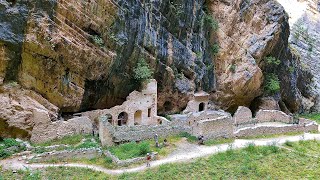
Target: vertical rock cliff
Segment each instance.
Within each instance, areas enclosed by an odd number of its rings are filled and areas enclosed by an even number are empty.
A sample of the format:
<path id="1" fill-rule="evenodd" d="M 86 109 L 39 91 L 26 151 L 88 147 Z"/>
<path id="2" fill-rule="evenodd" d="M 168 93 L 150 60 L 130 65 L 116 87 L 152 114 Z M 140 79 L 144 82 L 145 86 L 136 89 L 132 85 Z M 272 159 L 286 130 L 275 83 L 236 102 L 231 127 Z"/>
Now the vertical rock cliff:
<path id="1" fill-rule="evenodd" d="M 140 59 L 144 59 L 154 71 L 154 77 L 159 83 L 158 101 L 159 113 L 170 113 L 182 111 L 186 106 L 190 96 L 194 91 L 204 90 L 210 94 L 211 103 L 221 108 L 233 111 L 240 105 L 250 106 L 254 109 L 260 106 L 255 104 L 267 98 L 284 111 L 297 112 L 309 107 L 314 97 L 310 94 L 307 84 L 311 82 L 311 75 L 301 68 L 298 55 L 289 48 L 288 39 L 290 32 L 288 17 L 283 7 L 274 0 L 225 0 L 221 1 L 197 0 L 82 0 L 75 1 L 59 0 L 0 0 L 0 78 L 1 94 L 9 93 L 7 103 L 13 102 L 16 92 L 30 91 L 37 94 L 37 98 L 24 93 L 20 95 L 30 98 L 42 105 L 41 110 L 48 111 L 47 115 L 56 121 L 58 113 L 72 113 L 100 108 L 108 108 L 122 103 L 131 91 L 140 87 L 133 75 L 133 71 Z M 270 73 L 278 82 L 280 89 L 270 95 L 265 89 Z M 10 88 L 14 81 L 21 85 L 12 94 Z M 0 120 L 10 125 L 7 113 L 0 116 Z M 269 65 L 267 58 L 274 57 L 277 65 Z M 32 119 L 32 115 L 22 115 L 28 119 Z M 32 127 L 32 123 L 28 126 L 27 133 Z M 5 109 L 11 109 L 9 104 Z"/>

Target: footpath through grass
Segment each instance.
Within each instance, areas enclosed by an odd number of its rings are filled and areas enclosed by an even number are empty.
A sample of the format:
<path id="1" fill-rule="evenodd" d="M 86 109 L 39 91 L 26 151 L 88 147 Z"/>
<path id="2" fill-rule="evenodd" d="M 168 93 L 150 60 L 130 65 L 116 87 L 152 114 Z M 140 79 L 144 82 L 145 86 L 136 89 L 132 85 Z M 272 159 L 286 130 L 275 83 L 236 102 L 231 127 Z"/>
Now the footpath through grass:
<path id="1" fill-rule="evenodd" d="M 156 180 L 169 179 L 252 179 L 316 179 L 320 178 L 320 159 L 308 156 L 300 152 L 313 152 L 318 153 L 317 148 L 320 148 L 320 142 L 316 141 L 308 141 L 285 144 L 298 151 L 298 152 L 290 151 L 273 146 L 257 147 L 251 144 L 246 148 L 238 150 L 229 150 L 225 152 L 213 155 L 207 158 L 202 158 L 193 162 L 185 163 L 166 164 L 159 167 L 151 168 L 145 171 L 137 173 L 128 173 L 117 176 L 112 176 L 90 170 L 78 168 L 68 168 L 64 167 L 58 168 L 50 168 L 40 171 L 21 171 L 14 173 L 7 171 L 2 173 L 2 179 L 130 179 L 134 180 L 139 179 L 152 179 Z M 306 151 L 303 149 L 311 149 Z"/>

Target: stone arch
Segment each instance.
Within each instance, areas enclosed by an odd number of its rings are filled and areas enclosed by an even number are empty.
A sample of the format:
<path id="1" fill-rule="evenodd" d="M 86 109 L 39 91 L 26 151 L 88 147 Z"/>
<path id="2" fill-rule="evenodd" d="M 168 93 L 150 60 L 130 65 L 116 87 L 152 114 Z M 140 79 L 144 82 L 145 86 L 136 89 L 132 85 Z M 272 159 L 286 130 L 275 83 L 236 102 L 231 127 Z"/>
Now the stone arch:
<path id="1" fill-rule="evenodd" d="M 201 102 L 199 105 L 199 112 L 206 110 L 205 109 L 205 103 Z"/>
<path id="2" fill-rule="evenodd" d="M 105 114 L 105 116 L 107 120 L 110 124 L 113 124 L 112 115 L 108 113 L 109 114 Z"/>
<path id="3" fill-rule="evenodd" d="M 134 115 L 134 125 L 141 125 L 142 121 L 142 111 L 141 110 L 137 110 Z"/>
<path id="4" fill-rule="evenodd" d="M 125 112 L 121 112 L 118 116 L 118 121 L 117 122 L 118 126 L 120 126 L 127 125 L 128 119 L 128 114 Z"/>

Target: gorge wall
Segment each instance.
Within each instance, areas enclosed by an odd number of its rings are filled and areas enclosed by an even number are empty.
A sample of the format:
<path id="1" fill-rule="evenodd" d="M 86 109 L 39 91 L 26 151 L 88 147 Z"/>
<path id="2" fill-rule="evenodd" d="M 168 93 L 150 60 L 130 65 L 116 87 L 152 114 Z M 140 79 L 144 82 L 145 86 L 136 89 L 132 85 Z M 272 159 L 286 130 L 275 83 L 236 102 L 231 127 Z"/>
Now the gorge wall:
<path id="1" fill-rule="evenodd" d="M 180 112 L 186 107 L 189 98 L 194 91 L 203 90 L 209 93 L 213 105 L 233 112 L 239 105 L 249 106 L 269 95 L 283 110 L 294 112 L 305 110 L 305 101 L 313 101 L 305 84 L 309 83 L 307 73 L 300 68 L 299 57 L 292 53 L 288 45 L 289 29 L 288 17 L 281 5 L 273 0 L 211 0 L 98 0 L 80 0 L 76 1 L 58 0 L 0 0 L 0 84 L 9 84 L 15 81 L 24 89 L 34 92 L 58 108 L 60 113 L 71 113 L 101 108 L 109 108 L 122 103 L 125 99 L 138 85 L 132 74 L 139 59 L 144 59 L 154 71 L 154 77 L 158 82 L 158 101 L 159 113 Z M 271 95 L 264 93 L 264 76 L 273 71 L 280 79 L 281 91 Z M 269 67 L 264 60 L 269 56 L 277 57 L 281 63 L 276 67 Z M 7 123 L 9 117 L 2 115 L 0 120 Z M 3 88 L 2 93 L 6 93 L 8 88 Z M 217 30 L 215 19 L 220 26 Z M 57 119 L 57 109 L 56 114 L 53 119 Z M 217 45 L 220 49 L 217 54 Z"/>
<path id="2" fill-rule="evenodd" d="M 291 48 L 297 49 L 296 51 L 301 60 L 302 68 L 305 69 L 311 73 L 313 77 L 310 85 L 307 90 L 311 92 L 309 96 L 313 99 L 312 101 L 304 100 L 311 111 L 316 111 L 316 112 L 320 110 L 320 99 L 319 95 L 320 91 L 320 73 L 319 75 L 320 67 L 320 27 L 320 0 L 304 0 L 300 1 L 294 0 L 278 0 L 283 6 L 288 13 L 290 18 L 289 20 L 291 33 L 290 36 L 289 41 Z M 298 85 L 302 87 L 304 85 Z"/>

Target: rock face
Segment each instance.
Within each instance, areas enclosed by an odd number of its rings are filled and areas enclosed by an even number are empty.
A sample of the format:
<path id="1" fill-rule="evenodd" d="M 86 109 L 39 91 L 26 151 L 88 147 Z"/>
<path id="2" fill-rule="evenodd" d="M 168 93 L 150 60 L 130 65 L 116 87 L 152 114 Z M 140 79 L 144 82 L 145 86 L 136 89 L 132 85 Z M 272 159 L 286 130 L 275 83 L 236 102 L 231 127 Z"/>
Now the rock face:
<path id="1" fill-rule="evenodd" d="M 43 122 L 50 122 L 58 119 L 58 108 L 50 103 L 45 99 L 32 91 L 20 89 L 18 85 L 14 84 L 12 84 L 0 87 L 0 137 L 9 137 L 30 138 L 32 133 L 33 127 L 37 124 Z"/>
<path id="2" fill-rule="evenodd" d="M 309 94 L 303 100 L 306 110 L 310 109 L 313 111 L 320 111 L 320 100 L 319 96 L 320 88 L 320 73 L 319 75 L 320 67 L 320 16 L 319 1 L 317 0 L 278 0 L 283 6 L 288 13 L 290 17 L 289 21 L 290 25 L 291 33 L 289 41 L 292 48 L 296 49 L 298 55 L 301 59 L 302 66 L 306 71 L 310 71 L 309 78 L 312 73 L 313 78 L 311 86 L 305 86 L 298 84 L 302 90 L 302 94 Z M 299 79 L 299 81 L 311 81 L 308 79 Z"/>
<path id="3" fill-rule="evenodd" d="M 284 102 L 285 106 L 292 111 L 299 111 L 302 107 L 302 98 L 301 91 L 298 87 L 297 79 L 303 75 L 300 71 L 298 59 L 292 55 L 288 46 L 289 29 L 288 18 L 282 6 L 275 1 L 257 0 L 249 1 L 237 0 L 235 1 L 225 1 L 213 2 L 209 4 L 210 8 L 214 15 L 220 23 L 220 29 L 218 33 L 218 39 L 221 47 L 221 51 L 215 61 L 215 67 L 218 87 L 217 92 L 213 96 L 216 102 L 220 102 L 222 107 L 235 110 L 238 105 L 244 105 L 249 106 L 255 98 L 263 94 L 263 88 L 264 78 L 268 73 L 273 72 L 277 75 L 280 81 L 281 92 L 281 97 L 280 101 Z M 280 64 L 275 68 L 269 67 L 265 60 L 266 56 L 273 56 L 280 60 Z M 292 66 L 293 71 L 290 70 Z"/>
<path id="4" fill-rule="evenodd" d="M 281 102 L 292 111 L 299 111 L 302 107 L 302 100 L 305 93 L 301 93 L 297 85 L 297 80 L 302 77 L 299 67 L 298 59 L 293 56 L 288 47 L 288 39 L 289 33 L 288 18 L 281 5 L 272 0 L 230 1 L 179 0 L 175 1 L 167 0 L 108 0 L 78 1 L 72 2 L 65 0 L 20 0 L 14 1 L 0 0 L 0 83 L 5 82 L 16 81 L 25 88 L 38 93 L 60 109 L 60 112 L 75 112 L 101 108 L 109 108 L 123 103 L 130 92 L 139 87 L 133 76 L 133 70 L 139 59 L 144 58 L 154 71 L 154 77 L 158 82 L 158 101 L 159 113 L 180 111 L 186 108 L 191 92 L 203 90 L 210 94 L 210 100 L 222 108 L 232 111 L 240 105 L 249 106 L 256 97 L 263 95 L 264 74 L 268 69 L 263 58 L 271 55 L 281 60 L 278 73 L 281 84 Z M 217 55 L 211 51 L 216 43 L 220 46 L 220 51 Z M 217 19 L 220 27 L 216 33 L 213 18 Z M 289 71 L 290 66 L 296 68 L 293 72 Z M 299 84 L 301 89 L 305 84 Z"/>

